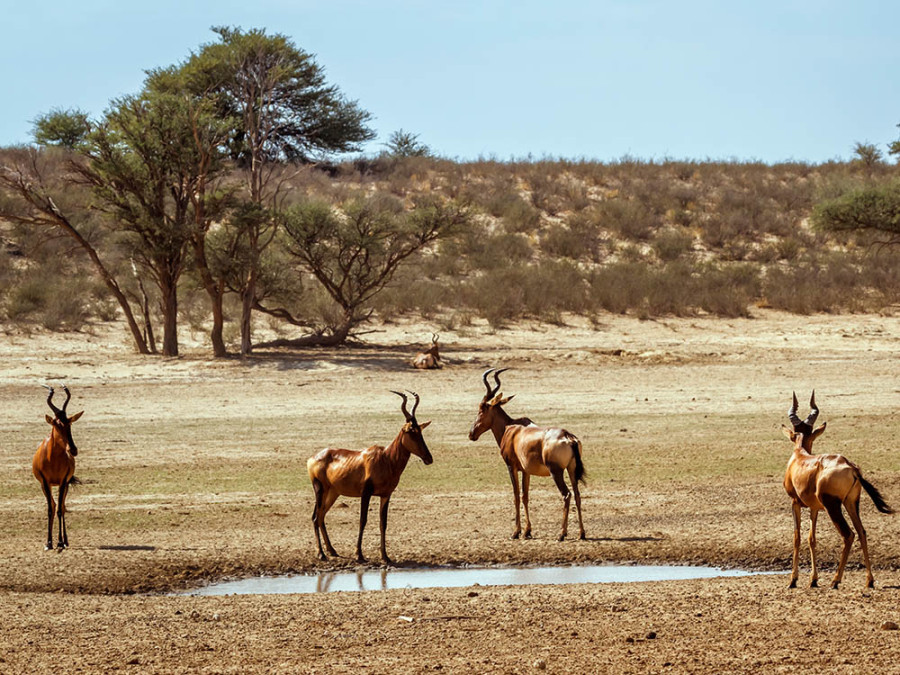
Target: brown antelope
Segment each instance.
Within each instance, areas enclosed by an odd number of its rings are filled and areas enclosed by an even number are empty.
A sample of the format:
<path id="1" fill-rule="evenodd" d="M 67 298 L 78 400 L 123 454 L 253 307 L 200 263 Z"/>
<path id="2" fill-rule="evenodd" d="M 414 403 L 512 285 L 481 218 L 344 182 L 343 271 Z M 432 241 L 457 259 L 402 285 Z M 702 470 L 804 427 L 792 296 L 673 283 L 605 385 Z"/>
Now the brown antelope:
<path id="1" fill-rule="evenodd" d="M 894 513 L 877 489 L 863 477 L 859 468 L 840 454 L 812 455 L 812 442 L 825 431 L 826 423 L 813 430 L 819 411 L 816 406 L 813 392 L 810 402 L 811 413 L 803 422 L 797 415 L 798 402 L 795 393 L 788 416 L 792 429 L 782 426 L 783 433 L 795 444 L 784 478 L 784 487 L 792 501 L 794 527 L 792 573 L 789 588 L 795 588 L 799 574 L 799 560 L 801 513 L 803 507 L 809 508 L 811 525 L 808 540 L 812 567 L 810 587 L 818 586 L 818 575 L 816 557 L 816 524 L 819 511 L 826 510 L 843 540 L 843 548 L 838 569 L 832 581 L 832 588 L 839 588 L 854 536 L 841 511 L 842 503 L 847 512 L 859 537 L 867 573 L 867 587 L 874 588 L 866 535 L 859 514 L 861 488 L 866 490 L 880 513 Z"/>
<path id="2" fill-rule="evenodd" d="M 52 543 L 54 510 L 56 508 L 59 529 L 57 548 L 61 550 L 68 547 L 68 542 L 65 518 L 65 502 L 69 486 L 80 482 L 74 475 L 75 467 L 75 457 L 78 451 L 71 434 L 71 425 L 83 415 L 83 411 L 68 417 L 66 409 L 72 394 L 64 384 L 66 399 L 61 409 L 56 407 L 52 402 L 54 391 L 52 387 L 46 387 L 49 391 L 47 402 L 54 414 L 53 418 L 45 414 L 45 419 L 51 427 L 50 435 L 41 443 L 33 458 L 33 474 L 40 483 L 47 502 L 48 515 L 46 551 L 54 547 Z M 51 487 L 58 486 L 58 504 L 54 505 Z"/>
<path id="3" fill-rule="evenodd" d="M 438 347 L 438 342 L 439 336 L 432 332 L 432 342 L 430 348 L 424 352 L 419 353 L 413 358 L 412 363 L 413 367 L 420 369 L 439 369 L 443 367 L 440 358 Z"/>
<path id="4" fill-rule="evenodd" d="M 507 465 L 512 484 L 516 513 L 516 528 L 511 538 L 516 539 L 521 535 L 520 500 L 518 473 L 522 472 L 522 492 L 521 500 L 525 513 L 525 525 L 524 538 L 532 538 L 529 510 L 529 488 L 531 476 L 552 476 L 563 498 L 564 505 L 562 527 L 559 537 L 560 542 L 567 536 L 567 531 L 571 494 L 564 480 L 564 472 L 568 472 L 575 498 L 580 530 L 579 539 L 586 539 L 582 516 L 579 482 L 584 483 L 586 472 L 582 461 L 580 441 L 572 433 L 560 428 L 540 428 L 527 418 L 512 419 L 501 407 L 514 397 L 502 397 L 499 375 L 508 369 L 488 369 L 482 377 L 486 390 L 468 438 L 475 442 L 486 430 L 491 430 L 500 449 L 500 453 Z M 493 372 L 496 385 L 492 388 L 488 381 L 488 375 Z"/>
<path id="5" fill-rule="evenodd" d="M 328 536 L 324 520 L 338 496 L 361 498 L 361 506 L 356 554 L 358 562 L 366 562 L 361 549 L 363 533 L 367 519 L 369 502 L 373 495 L 381 498 L 380 513 L 381 555 L 384 563 L 391 563 L 385 549 L 385 537 L 389 501 L 412 453 L 421 458 L 426 465 L 432 464 L 433 459 L 421 432 L 431 423 L 418 424 L 415 416 L 420 397 L 414 392 L 408 392 L 416 399 L 411 413 L 407 409 L 407 395 L 394 391 L 402 400 L 401 408 L 406 421 L 397 436 L 387 447 L 373 446 L 361 451 L 336 448 L 325 448 L 307 461 L 308 472 L 315 494 L 315 505 L 312 519 L 317 541 L 319 559 L 327 560 L 322 547 L 322 538 L 330 555 L 337 556 Z"/>

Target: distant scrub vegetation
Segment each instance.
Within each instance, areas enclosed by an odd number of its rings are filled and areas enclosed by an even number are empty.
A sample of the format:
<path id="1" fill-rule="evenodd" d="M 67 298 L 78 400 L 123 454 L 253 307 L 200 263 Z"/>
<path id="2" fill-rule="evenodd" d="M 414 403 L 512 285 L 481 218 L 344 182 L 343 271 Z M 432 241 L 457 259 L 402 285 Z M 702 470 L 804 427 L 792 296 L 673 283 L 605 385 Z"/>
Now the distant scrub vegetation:
<path id="1" fill-rule="evenodd" d="M 55 108 L 35 119 L 32 145 L 0 149 L 0 319 L 8 329 L 78 330 L 96 321 L 122 320 L 138 353 L 176 356 L 184 329 L 205 337 L 215 357 L 252 353 L 257 325 L 265 320 L 287 345 L 343 345 L 373 319 L 416 314 L 451 328 L 484 318 L 495 328 L 525 318 L 560 323 L 573 313 L 596 320 L 604 311 L 649 318 L 671 315 L 749 316 L 757 305 L 799 312 L 883 311 L 898 300 L 896 243 L 900 243 L 900 192 L 895 170 L 875 145 L 857 144 L 854 162 L 827 164 L 618 160 L 613 162 L 549 160 L 456 162 L 436 157 L 416 134 L 399 129 L 390 136 L 382 154 L 336 163 L 322 159 L 358 152 L 377 134 L 367 125 L 373 116 L 326 79 L 322 66 L 287 36 L 260 29 L 213 27 L 215 37 L 175 64 L 147 70 L 141 91 L 114 99 L 98 119 L 76 109 Z M 900 158 L 900 140 L 888 152 Z"/>
<path id="2" fill-rule="evenodd" d="M 644 317 L 706 315 L 748 317 L 757 306 L 798 313 L 883 311 L 900 300 L 898 253 L 891 247 L 871 247 L 864 232 L 826 232 L 809 225 L 817 204 L 860 188 L 895 185 L 896 168 L 883 164 L 862 167 L 858 162 L 763 164 L 759 163 L 622 160 L 608 163 L 581 161 L 480 161 L 460 163 L 419 153 L 387 154 L 331 164 L 298 165 L 282 177 L 279 187 L 287 207 L 298 209 L 296 216 L 283 222 L 265 253 L 258 283 L 257 310 L 279 327 L 299 326 L 309 334 L 335 323 L 339 309 L 313 270 L 316 261 L 299 258 L 291 248 L 331 226 L 328 211 L 371 223 L 421 218 L 439 205 L 453 204 L 466 212 L 442 236 L 413 251 L 384 288 L 361 301 L 358 325 L 374 315 L 388 320 L 405 315 L 419 315 L 453 329 L 481 317 L 496 327 L 525 318 L 561 324 L 569 313 L 595 318 L 606 312 Z M 0 318 L 22 328 L 39 325 L 51 330 L 78 330 L 90 321 L 115 319 L 118 307 L 70 242 L 44 229 L 0 221 Z M 157 291 L 126 269 L 133 264 L 120 240 L 91 221 L 87 196 L 81 217 L 97 248 L 113 258 L 127 293 L 141 301 L 149 328 L 159 320 Z M 203 330 L 208 318 L 200 279 L 191 271 L 180 278 L 180 316 L 194 330 Z M 239 296 L 225 292 L 226 339 L 235 344 Z M 64 164 L 58 161 L 46 170 L 64 172 Z M 37 152 L 64 153 L 58 147 Z"/>

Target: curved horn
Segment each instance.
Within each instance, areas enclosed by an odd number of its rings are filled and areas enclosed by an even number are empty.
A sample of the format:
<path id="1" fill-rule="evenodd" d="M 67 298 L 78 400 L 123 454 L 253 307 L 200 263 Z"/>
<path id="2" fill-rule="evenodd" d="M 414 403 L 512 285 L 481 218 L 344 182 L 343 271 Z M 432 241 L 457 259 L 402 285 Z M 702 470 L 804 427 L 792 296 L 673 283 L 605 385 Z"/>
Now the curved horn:
<path id="1" fill-rule="evenodd" d="M 788 412 L 788 418 L 794 428 L 802 422 L 797 415 L 798 402 L 795 393 L 793 393 L 792 405 Z"/>
<path id="2" fill-rule="evenodd" d="M 494 395 L 500 390 L 501 386 L 499 375 L 506 371 L 510 368 L 504 368 L 495 371 L 493 376 L 496 384 L 496 386 L 493 390 L 491 395 Z"/>
<path id="3" fill-rule="evenodd" d="M 66 384 L 63 384 L 63 389 L 66 394 L 66 399 L 61 409 L 63 413 L 65 413 L 70 399 L 71 399 L 71 393 Z"/>
<path id="4" fill-rule="evenodd" d="M 53 388 L 47 385 L 41 385 L 48 389 L 47 404 L 51 409 L 57 417 L 61 414 L 61 410 L 52 403 L 52 399 L 55 393 Z"/>
<path id="5" fill-rule="evenodd" d="M 810 405 L 811 411 L 809 415 L 805 421 L 810 426 L 814 425 L 817 418 L 819 414 L 819 410 L 816 405 L 815 400 L 815 393 L 813 389 L 810 401 Z"/>
<path id="6" fill-rule="evenodd" d="M 438 343 L 439 335 L 435 333 L 432 333 L 432 344 L 436 344 Z"/>
<path id="7" fill-rule="evenodd" d="M 485 398 L 487 399 L 491 398 L 493 394 L 491 386 L 488 381 L 488 375 L 494 371 L 493 367 L 483 372 L 482 378 L 486 389 L 486 393 Z"/>
<path id="8" fill-rule="evenodd" d="M 407 396 L 403 393 L 397 391 L 391 390 L 393 394 L 394 393 L 401 397 L 402 399 L 401 409 L 407 421 L 411 421 L 411 416 L 407 409 Z"/>
<path id="9" fill-rule="evenodd" d="M 419 395 L 415 392 L 408 390 L 406 391 L 413 396 L 415 400 L 412 410 L 409 416 L 411 420 L 415 420 L 416 411 L 420 401 Z"/>

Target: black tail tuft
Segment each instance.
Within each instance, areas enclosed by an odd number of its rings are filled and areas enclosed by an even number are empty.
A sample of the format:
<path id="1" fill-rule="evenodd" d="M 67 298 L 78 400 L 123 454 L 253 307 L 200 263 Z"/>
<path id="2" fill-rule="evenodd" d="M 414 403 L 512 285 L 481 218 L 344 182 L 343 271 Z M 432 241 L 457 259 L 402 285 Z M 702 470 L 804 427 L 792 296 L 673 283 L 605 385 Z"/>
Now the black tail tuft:
<path id="1" fill-rule="evenodd" d="M 70 487 L 75 486 L 81 485 L 84 483 L 80 479 L 74 476 L 73 475 L 68 484 Z"/>
<path id="2" fill-rule="evenodd" d="M 880 512 L 889 514 L 894 513 L 894 509 L 887 504 L 879 491 L 860 474 L 859 478 L 863 487 L 872 500 L 877 510 Z"/>
<path id="3" fill-rule="evenodd" d="M 576 464 L 575 469 L 575 478 L 576 482 L 581 482 L 582 484 L 586 484 L 586 470 L 584 466 L 581 454 L 581 448 L 580 441 L 573 438 L 571 442 L 572 447 Z"/>

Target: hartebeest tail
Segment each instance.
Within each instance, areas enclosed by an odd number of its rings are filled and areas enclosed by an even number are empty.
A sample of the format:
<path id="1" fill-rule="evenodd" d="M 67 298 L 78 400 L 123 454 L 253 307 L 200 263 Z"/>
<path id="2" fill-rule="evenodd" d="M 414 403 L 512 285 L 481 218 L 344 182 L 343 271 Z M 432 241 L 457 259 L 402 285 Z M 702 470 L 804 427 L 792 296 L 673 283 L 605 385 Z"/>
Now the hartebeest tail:
<path id="1" fill-rule="evenodd" d="M 887 504 L 883 497 L 877 488 L 864 478 L 860 472 L 857 476 L 866 492 L 872 500 L 877 510 L 882 513 L 889 514 L 895 513 L 895 510 Z"/>
<path id="2" fill-rule="evenodd" d="M 810 586 L 815 587 L 818 583 L 816 552 L 816 525 L 818 513 L 825 509 L 842 538 L 843 547 L 838 568 L 831 586 L 837 589 L 841 581 L 854 535 L 842 512 L 842 506 L 846 511 L 859 538 L 867 574 L 867 587 L 874 587 L 866 534 L 859 515 L 860 491 L 865 490 L 881 513 L 893 513 L 893 509 L 887 504 L 878 490 L 864 478 L 858 466 L 841 455 L 812 455 L 812 442 L 825 431 L 826 424 L 813 428 L 819 413 L 813 393 L 810 401 L 811 413 L 804 421 L 796 415 L 798 404 L 795 394 L 787 416 L 793 428 L 783 427 L 784 433 L 795 445 L 785 473 L 784 487 L 792 501 L 794 528 L 792 568 L 790 587 L 795 588 L 799 574 L 799 558 L 801 515 L 802 508 L 809 508 L 811 525 L 808 540 L 812 567 Z"/>
<path id="3" fill-rule="evenodd" d="M 574 454 L 575 466 L 574 480 L 582 484 L 586 484 L 586 476 L 587 472 L 582 459 L 581 450 L 581 443 L 576 437 L 572 436 L 571 441 L 572 449 Z"/>
<path id="4" fill-rule="evenodd" d="M 585 483 L 586 470 L 583 463 L 581 443 L 575 435 L 561 428 L 542 428 L 535 425 L 527 418 L 512 419 L 502 408 L 513 396 L 503 398 L 499 376 L 504 370 L 489 369 L 483 373 L 482 378 L 486 391 L 480 404 L 476 418 L 469 433 L 469 440 L 476 441 L 486 430 L 491 430 L 500 449 L 500 453 L 507 466 L 512 485 L 516 512 L 516 527 L 512 538 L 517 538 L 522 534 L 520 512 L 520 498 L 518 474 L 522 474 L 521 504 L 525 513 L 525 538 L 531 538 L 531 525 L 529 513 L 529 489 L 531 476 L 552 476 L 563 499 L 563 517 L 559 540 L 563 540 L 567 535 L 568 516 L 572 494 L 574 494 L 579 523 L 579 538 L 585 540 L 579 483 Z M 488 381 L 488 377 L 492 373 L 496 384 L 493 388 Z M 571 489 L 567 486 L 563 476 L 568 472 Z"/>
<path id="5" fill-rule="evenodd" d="M 69 487 L 81 482 L 74 476 L 75 460 L 78 450 L 71 433 L 71 425 L 83 415 L 83 411 L 69 417 L 66 410 L 72 394 L 64 384 L 66 399 L 61 408 L 56 407 L 52 401 L 54 394 L 53 388 L 47 387 L 49 391 L 47 403 L 55 417 L 44 416 L 51 429 L 50 435 L 40 445 L 33 458 L 33 474 L 40 484 L 47 503 L 47 539 L 45 548 L 49 550 L 53 548 L 52 540 L 54 511 L 59 525 L 57 549 L 68 548 L 68 540 L 65 516 L 66 510 L 65 502 Z M 58 485 L 58 502 L 54 502 L 51 489 Z"/>

